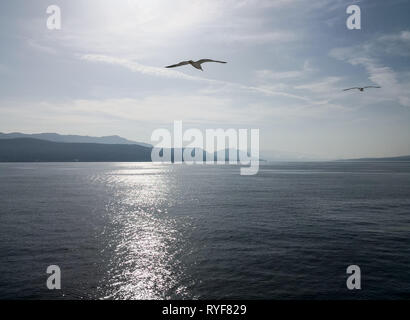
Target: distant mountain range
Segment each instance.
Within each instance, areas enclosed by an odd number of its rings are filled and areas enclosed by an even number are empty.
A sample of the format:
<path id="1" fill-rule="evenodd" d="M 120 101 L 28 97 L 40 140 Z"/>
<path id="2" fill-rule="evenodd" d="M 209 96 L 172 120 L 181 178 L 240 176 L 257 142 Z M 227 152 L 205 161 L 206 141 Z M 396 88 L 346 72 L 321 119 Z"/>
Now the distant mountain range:
<path id="1" fill-rule="evenodd" d="M 38 139 L 43 140 L 55 142 L 70 143 L 87 143 L 110 144 L 121 144 L 138 145 L 152 148 L 152 145 L 144 143 L 132 141 L 121 137 L 116 135 L 112 136 L 96 137 L 89 136 L 71 135 L 62 135 L 55 133 L 24 134 L 16 132 L 16 133 L 0 133 L 0 139 L 30 138 Z"/>
<path id="2" fill-rule="evenodd" d="M 153 147 L 149 147 L 136 144 L 116 144 L 59 142 L 49 141 L 31 138 L 22 138 L 4 139 L 0 139 L 0 162 L 151 162 L 151 154 Z M 197 152 L 202 153 L 204 162 L 211 157 L 212 159 L 212 154 L 207 153 L 203 150 L 198 148 L 191 152 L 193 156 Z M 229 150 L 225 149 L 225 161 L 229 160 Z M 174 150 L 171 148 L 171 161 L 174 161 Z M 213 157 L 216 162 L 217 156 L 217 152 Z M 240 151 L 237 151 L 238 160 Z"/>
<path id="3" fill-rule="evenodd" d="M 381 161 L 379 162 L 386 161 L 410 161 L 410 155 L 408 156 L 404 156 L 390 157 L 372 158 L 362 158 L 356 159 L 342 160 L 338 160 L 341 161 Z"/>
<path id="4" fill-rule="evenodd" d="M 16 138 L 12 139 L 0 139 L 0 162 L 93 162 L 151 162 L 151 153 L 152 147 L 146 147 L 135 144 L 112 144 L 90 143 L 79 143 L 55 142 L 30 138 Z"/>
<path id="5" fill-rule="evenodd" d="M 0 162 L 71 162 L 75 161 L 84 162 L 151 162 L 151 157 L 152 145 L 133 141 L 117 136 L 96 137 L 73 135 L 62 135 L 55 133 L 23 134 L 24 133 L 0 133 Z M 399 157 L 375 158 L 367 158 L 343 160 L 338 161 L 410 161 L 410 156 L 401 156 Z M 276 154 L 268 159 L 279 161 L 308 161 L 312 159 L 286 156 L 281 157 Z M 195 152 L 202 152 L 204 161 L 209 155 L 203 150 L 197 148 Z M 225 160 L 228 160 L 229 149 L 225 149 Z M 171 148 L 172 160 L 173 162 L 173 151 Z M 239 159 L 240 151 L 236 151 Z M 216 153 L 213 158 L 216 160 Z"/>

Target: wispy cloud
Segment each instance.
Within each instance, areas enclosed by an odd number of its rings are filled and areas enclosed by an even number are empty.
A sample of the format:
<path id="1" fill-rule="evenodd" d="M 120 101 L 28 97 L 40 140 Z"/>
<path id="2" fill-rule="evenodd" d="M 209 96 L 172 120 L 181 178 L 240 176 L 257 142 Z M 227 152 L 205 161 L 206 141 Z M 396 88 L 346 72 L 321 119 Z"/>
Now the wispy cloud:
<path id="1" fill-rule="evenodd" d="M 315 70 L 308 61 L 305 61 L 305 62 L 302 69 L 300 70 L 280 71 L 276 71 L 268 69 L 258 70 L 255 73 L 258 78 L 262 80 L 277 80 L 300 79 L 315 71 Z"/>
<path id="2" fill-rule="evenodd" d="M 242 85 L 242 84 L 225 81 L 210 79 L 187 75 L 181 72 L 173 70 L 170 70 L 163 68 L 148 66 L 126 59 L 94 54 L 88 54 L 80 56 L 81 59 L 93 62 L 105 63 L 120 66 L 134 72 L 153 76 L 188 80 L 204 82 L 212 85 L 216 85 L 239 89 L 270 96 L 278 96 L 310 102 L 312 101 L 305 97 L 285 92 L 276 91 L 264 86 L 258 86 Z"/>
<path id="3" fill-rule="evenodd" d="M 111 0 L 90 0 L 82 5 L 82 10 L 74 17 L 66 16 L 63 29 L 57 40 L 64 47 L 68 47 L 77 52 L 97 52 L 102 54 L 132 58 L 150 57 L 152 53 L 161 50 L 173 51 L 178 49 L 181 43 L 197 43 L 199 39 L 201 43 L 212 43 L 237 45 L 241 44 L 248 45 L 287 42 L 298 39 L 298 35 L 287 28 L 272 30 L 269 26 L 271 19 L 263 13 L 267 10 L 280 10 L 299 1 L 297 0 L 229 0 L 213 1 L 191 0 L 148 0 L 128 1 L 119 3 Z M 89 18 L 88 12 L 93 12 L 93 19 Z"/>
<path id="4" fill-rule="evenodd" d="M 395 41 L 410 42 L 410 31 L 406 30 L 404 30 L 398 33 L 383 35 L 379 37 L 379 40 L 382 41 Z"/>
<path id="5" fill-rule="evenodd" d="M 333 94 L 340 91 L 340 86 L 335 86 L 335 84 L 339 83 L 342 79 L 341 77 L 337 77 L 333 76 L 331 77 L 325 77 L 325 78 L 318 81 L 316 81 L 300 85 L 295 86 L 295 89 L 301 89 L 308 90 L 315 93 L 331 93 Z"/>
<path id="6" fill-rule="evenodd" d="M 300 106 L 302 110 L 307 110 L 315 108 L 321 108 L 325 112 L 328 110 L 348 110 L 349 108 L 344 107 L 339 103 L 333 102 L 342 97 L 341 90 L 341 83 L 344 77 L 336 76 L 319 76 L 319 69 L 312 66 L 310 62 L 306 60 L 301 69 L 285 71 L 276 71 L 268 69 L 260 70 L 255 72 L 257 79 L 262 83 L 257 87 L 273 90 L 279 90 L 303 97 L 306 104 Z M 315 111 L 313 113 L 321 113 Z"/>
<path id="7" fill-rule="evenodd" d="M 294 33 L 289 31 L 261 32 L 245 33 L 242 31 L 237 32 L 223 33 L 216 36 L 217 39 L 224 42 L 233 43 L 244 43 L 250 45 L 272 43 L 276 43 L 276 44 L 285 42 L 296 41 L 299 37 Z"/>
<path id="8" fill-rule="evenodd" d="M 42 53 L 51 54 L 56 54 L 56 49 L 49 46 L 43 45 L 32 39 L 28 39 L 27 41 L 27 45 L 31 48 L 38 51 Z"/>
<path id="9" fill-rule="evenodd" d="M 87 54 L 85 55 L 81 55 L 79 59 L 88 60 L 86 61 L 105 63 L 119 66 L 123 67 L 131 71 L 147 75 L 169 78 L 173 78 L 191 80 L 205 80 L 198 77 L 191 76 L 175 70 L 171 70 L 163 68 L 156 67 L 144 65 L 137 62 L 131 61 L 126 59 L 96 54 Z"/>
<path id="10" fill-rule="evenodd" d="M 394 33 L 386 34 L 379 37 L 374 41 L 367 44 L 368 48 L 367 49 L 369 52 L 374 51 L 384 52 L 390 55 L 405 56 L 410 56 L 410 30 L 402 30 L 404 31 Z"/>
<path id="11" fill-rule="evenodd" d="M 382 87 L 379 91 L 372 94 L 377 98 L 377 102 L 384 101 L 395 101 L 401 105 L 409 107 L 410 105 L 410 83 L 406 81 L 400 81 L 400 72 L 398 72 L 380 62 L 378 58 L 372 57 L 372 53 L 367 50 L 369 45 L 372 46 L 372 43 L 366 43 L 361 46 L 342 48 L 336 48 L 332 50 L 329 55 L 339 60 L 344 61 L 354 66 L 361 67 L 365 69 L 371 82 Z"/>

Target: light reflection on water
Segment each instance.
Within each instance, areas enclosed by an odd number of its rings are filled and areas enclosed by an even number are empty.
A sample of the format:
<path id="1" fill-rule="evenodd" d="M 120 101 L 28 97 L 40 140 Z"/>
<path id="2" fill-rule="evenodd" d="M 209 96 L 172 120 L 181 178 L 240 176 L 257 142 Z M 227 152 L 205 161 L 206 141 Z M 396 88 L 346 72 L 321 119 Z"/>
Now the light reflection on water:
<path id="1" fill-rule="evenodd" d="M 281 163 L 261 166 L 258 176 L 240 176 L 236 166 L 201 166 L 155 165 L 144 163 L 94 163 L 0 164 L 0 299 L 156 299 L 160 298 L 191 299 L 408 299 L 410 290 L 409 248 L 410 212 L 410 163 L 330 163 Z M 365 273 L 365 289 L 354 294 L 346 289 L 346 264 L 358 264 Z M 52 264 L 62 267 L 62 290 L 48 290 L 45 285 L 45 267 Z"/>
<path id="2" fill-rule="evenodd" d="M 113 196 L 106 208 L 111 222 L 105 231 L 108 241 L 107 250 L 112 250 L 108 263 L 109 268 L 107 277 L 102 284 L 104 299 L 164 299 L 169 298 L 168 292 L 177 292 L 183 296 L 186 288 L 180 287 L 178 280 L 183 272 L 177 257 L 181 247 L 177 243 L 181 241 L 177 228 L 177 221 L 167 216 L 167 208 L 170 203 L 172 192 L 172 183 L 167 182 L 169 174 L 164 174 L 164 171 L 169 171 L 170 167 L 148 164 L 118 164 L 117 169 L 109 173 L 105 178 L 107 184 L 113 189 Z"/>

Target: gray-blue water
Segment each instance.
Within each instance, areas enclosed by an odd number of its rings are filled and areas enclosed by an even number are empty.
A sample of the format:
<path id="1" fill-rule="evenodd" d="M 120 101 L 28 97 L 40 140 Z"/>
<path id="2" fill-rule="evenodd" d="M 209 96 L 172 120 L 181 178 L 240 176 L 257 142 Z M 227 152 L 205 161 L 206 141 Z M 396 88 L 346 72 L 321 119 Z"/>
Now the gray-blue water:
<path id="1" fill-rule="evenodd" d="M 263 165 L 257 176 L 240 176 L 237 166 L 154 165 L 149 163 L 78 163 L 0 164 L 0 298 L 57 299 L 204 299 L 208 298 L 257 299 L 401 299 L 410 297 L 410 163 L 334 163 L 282 163 Z M 346 288 L 346 267 L 352 264 L 359 265 L 362 273 L 362 290 L 350 291 Z M 61 269 L 62 290 L 49 291 L 46 286 L 46 267 L 57 264 Z"/>

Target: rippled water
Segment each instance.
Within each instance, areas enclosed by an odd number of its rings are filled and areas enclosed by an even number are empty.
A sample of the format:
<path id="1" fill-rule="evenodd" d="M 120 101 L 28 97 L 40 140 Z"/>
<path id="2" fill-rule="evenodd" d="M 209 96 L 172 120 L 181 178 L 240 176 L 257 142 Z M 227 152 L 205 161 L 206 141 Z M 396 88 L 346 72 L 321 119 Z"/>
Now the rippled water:
<path id="1" fill-rule="evenodd" d="M 137 299 L 192 299 L 225 298 L 276 299 L 410 298 L 410 163 L 334 163 L 281 163 L 264 165 L 257 176 L 240 176 L 237 166 L 156 165 L 148 163 L 82 163 L 0 164 L 0 298 Z M 352 292 L 346 289 L 346 267 L 351 264 L 360 265 L 362 272 L 362 291 Z M 62 291 L 51 291 L 46 288 L 46 267 L 53 264 L 59 265 L 62 271 Z"/>

